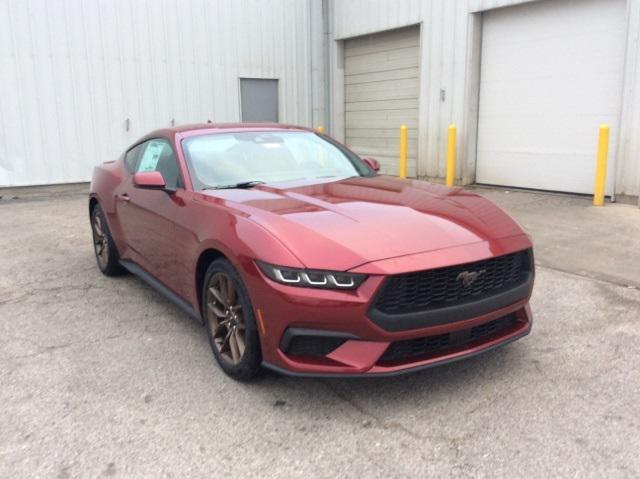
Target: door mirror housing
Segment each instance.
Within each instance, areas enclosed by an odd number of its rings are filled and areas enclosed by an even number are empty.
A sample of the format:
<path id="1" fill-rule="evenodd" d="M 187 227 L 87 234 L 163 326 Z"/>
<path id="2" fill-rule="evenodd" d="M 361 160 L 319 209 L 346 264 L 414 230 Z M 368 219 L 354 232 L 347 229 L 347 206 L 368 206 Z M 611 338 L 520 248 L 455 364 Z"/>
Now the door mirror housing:
<path id="1" fill-rule="evenodd" d="M 373 170 L 377 172 L 380 170 L 380 166 L 379 162 L 375 159 L 373 158 L 367 157 L 362 159 L 364 160 L 363 161 Z"/>
<path id="2" fill-rule="evenodd" d="M 161 173 L 157 171 L 149 171 L 145 172 L 139 172 L 134 174 L 133 181 L 134 186 L 138 188 L 148 189 L 163 190 L 167 190 L 165 181 Z"/>

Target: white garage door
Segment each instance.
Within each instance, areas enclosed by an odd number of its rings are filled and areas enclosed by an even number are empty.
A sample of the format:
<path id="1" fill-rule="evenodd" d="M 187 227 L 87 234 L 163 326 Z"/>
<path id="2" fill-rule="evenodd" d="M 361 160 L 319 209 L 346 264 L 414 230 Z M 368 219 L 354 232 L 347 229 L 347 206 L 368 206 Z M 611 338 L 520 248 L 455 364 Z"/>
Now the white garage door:
<path id="1" fill-rule="evenodd" d="M 346 144 L 360 155 L 373 157 L 381 163 L 381 169 L 383 173 L 398 175 L 399 141 L 399 129 L 402 124 L 408 125 L 408 176 L 416 177 L 417 135 L 419 82 L 419 27 L 411 27 L 347 40 L 345 44 L 345 132 Z"/>
<path id="2" fill-rule="evenodd" d="M 625 27 L 625 0 L 545 0 L 519 6 L 500 9 L 483 14 L 483 28 L 479 122 L 476 178 L 479 183 L 581 193 L 593 193 L 598 125 L 607 122 L 611 127 L 610 155 L 607 192 L 612 191 L 613 171 L 611 163 L 614 153 L 621 98 Z"/>

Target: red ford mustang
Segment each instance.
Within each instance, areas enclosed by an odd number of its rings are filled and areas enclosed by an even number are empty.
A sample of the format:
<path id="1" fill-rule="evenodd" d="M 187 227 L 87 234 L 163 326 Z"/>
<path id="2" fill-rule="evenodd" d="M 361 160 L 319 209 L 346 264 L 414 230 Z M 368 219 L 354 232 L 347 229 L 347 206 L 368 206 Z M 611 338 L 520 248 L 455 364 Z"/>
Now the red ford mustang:
<path id="1" fill-rule="evenodd" d="M 412 371 L 475 355 L 525 336 L 530 331 L 532 318 L 528 303 L 535 276 L 531 241 L 514 220 L 488 200 L 462 189 L 378 175 L 378 162 L 361 158 L 329 137 L 304 128 L 272 124 L 207 124 L 154 131 L 134 144 L 118 160 L 104 163 L 94 170 L 89 206 L 97 265 L 106 276 L 128 270 L 145 280 L 205 325 L 216 361 L 229 376 L 248 380 L 263 366 L 286 374 L 322 376 L 383 375 Z"/>

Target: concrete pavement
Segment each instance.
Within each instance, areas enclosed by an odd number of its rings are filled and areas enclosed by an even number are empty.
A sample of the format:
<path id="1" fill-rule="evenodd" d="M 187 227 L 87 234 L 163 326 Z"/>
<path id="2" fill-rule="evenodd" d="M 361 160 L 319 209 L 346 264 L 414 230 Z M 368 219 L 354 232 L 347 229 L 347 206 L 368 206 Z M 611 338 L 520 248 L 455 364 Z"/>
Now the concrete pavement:
<path id="1" fill-rule="evenodd" d="M 475 187 L 474 191 L 491 199 L 503 207 L 521 223 L 533 238 L 538 263 L 542 265 L 590 277 L 599 278 L 619 284 L 640 287 L 640 209 L 636 205 L 607 203 L 604 207 L 592 207 L 592 198 L 558 194 L 537 194 L 516 190 L 479 188 Z"/>
<path id="2" fill-rule="evenodd" d="M 640 210 L 618 204 L 595 210 L 583 199 L 479 189 L 514 214 L 534 235 L 538 273 L 532 303 L 535 319 L 532 335 L 505 348 L 472 359 L 404 377 L 364 380 L 320 380 L 287 378 L 268 373 L 253 384 L 239 384 L 225 377 L 215 364 L 202 328 L 135 277 L 105 278 L 98 272 L 92 252 L 86 202 L 81 186 L 54 196 L 19 194 L 19 199 L 0 199 L 0 477 L 376 477 L 603 477 L 627 477 L 640 475 L 640 324 L 640 291 L 627 285 L 638 285 Z M 603 228 L 619 247 L 606 249 L 595 237 L 585 238 L 582 232 Z"/>

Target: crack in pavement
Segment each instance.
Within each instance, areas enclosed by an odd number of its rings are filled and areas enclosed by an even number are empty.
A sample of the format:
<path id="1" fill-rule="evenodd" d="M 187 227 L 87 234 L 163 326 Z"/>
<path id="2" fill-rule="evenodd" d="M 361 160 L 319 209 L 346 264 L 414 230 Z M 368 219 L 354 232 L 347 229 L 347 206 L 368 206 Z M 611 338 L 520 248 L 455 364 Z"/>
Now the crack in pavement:
<path id="1" fill-rule="evenodd" d="M 407 428 L 399 423 L 386 421 L 378 416 L 367 410 L 355 401 L 340 392 L 329 382 L 321 380 L 318 380 L 319 383 L 324 385 L 333 395 L 356 410 L 360 414 L 373 420 L 384 429 L 387 430 L 394 429 L 402 432 L 410 436 L 412 439 L 423 440 L 431 439 L 430 437 L 421 435 Z"/>
<path id="2" fill-rule="evenodd" d="M 1 357 L 0 360 L 5 360 L 9 361 L 19 359 L 24 359 L 36 357 L 54 352 L 60 350 L 69 348 L 75 346 L 81 346 L 85 347 L 111 340 L 120 338 L 128 335 L 127 333 L 115 334 L 117 335 L 106 336 L 103 338 L 86 341 L 79 341 L 56 344 L 48 346 L 44 346 L 36 342 L 26 338 L 16 337 L 10 338 L 4 342 L 8 343 L 12 340 L 24 341 L 34 345 L 41 350 L 33 353 Z"/>
<path id="3" fill-rule="evenodd" d="M 384 431 L 396 431 L 408 436 L 412 439 L 419 442 L 433 441 L 445 444 L 449 450 L 451 450 L 455 458 L 459 458 L 462 453 L 462 444 L 473 437 L 476 432 L 475 430 L 461 436 L 452 437 L 444 435 L 436 436 L 420 434 L 398 422 L 390 422 L 369 411 L 353 399 L 348 397 L 339 391 L 329 382 L 321 380 L 316 381 L 322 384 L 336 397 L 345 403 L 360 414 L 372 420 L 381 427 Z M 426 463 L 431 460 L 424 456 L 423 452 L 419 451 L 421 459 Z"/>

